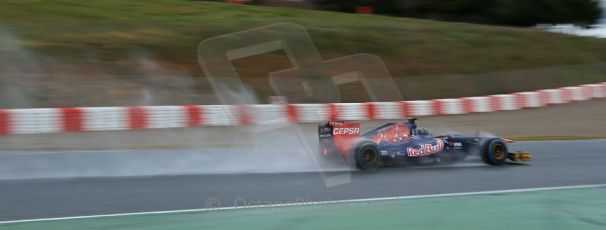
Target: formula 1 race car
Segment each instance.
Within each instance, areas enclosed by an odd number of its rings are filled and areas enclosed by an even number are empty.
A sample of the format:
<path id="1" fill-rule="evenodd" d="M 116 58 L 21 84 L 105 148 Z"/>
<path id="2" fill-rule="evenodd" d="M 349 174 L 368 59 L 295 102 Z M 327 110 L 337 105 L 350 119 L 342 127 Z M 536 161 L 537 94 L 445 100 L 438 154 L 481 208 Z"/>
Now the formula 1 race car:
<path id="1" fill-rule="evenodd" d="M 504 165 L 508 159 L 513 162 L 528 161 L 531 157 L 530 153 L 519 151 L 509 153 L 507 143 L 512 141 L 503 138 L 493 137 L 450 135 L 434 136 L 425 129 L 417 128 L 416 119 L 412 118 L 404 122 L 389 123 L 374 129 L 360 136 L 360 122 L 351 122 L 333 121 L 318 126 L 320 155 L 325 158 L 343 158 L 353 166 L 361 170 L 376 170 L 380 165 L 404 162 L 410 162 L 414 163 L 427 162 L 439 163 L 445 161 L 454 161 L 461 160 L 472 153 L 479 153 L 484 162 L 491 165 Z"/>

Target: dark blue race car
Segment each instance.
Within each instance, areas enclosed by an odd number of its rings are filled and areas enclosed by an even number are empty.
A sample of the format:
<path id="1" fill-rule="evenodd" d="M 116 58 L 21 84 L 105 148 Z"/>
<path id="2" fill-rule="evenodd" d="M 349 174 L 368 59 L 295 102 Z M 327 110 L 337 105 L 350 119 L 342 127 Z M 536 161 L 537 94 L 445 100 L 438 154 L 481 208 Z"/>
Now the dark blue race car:
<path id="1" fill-rule="evenodd" d="M 403 122 L 389 123 L 374 129 L 360 136 L 360 122 L 348 122 L 336 121 L 323 124 L 318 126 L 320 153 L 322 157 L 329 159 L 340 158 L 345 160 L 361 170 L 374 170 L 383 165 L 390 165 L 405 162 L 420 164 L 462 160 L 467 156 L 473 153 L 479 153 L 485 163 L 492 165 L 503 165 L 509 160 L 514 162 L 527 161 L 531 158 L 530 153 L 521 151 L 509 153 L 507 143 L 512 141 L 503 138 L 493 137 L 468 136 L 454 135 L 434 136 L 424 129 L 417 126 L 415 117 Z"/>

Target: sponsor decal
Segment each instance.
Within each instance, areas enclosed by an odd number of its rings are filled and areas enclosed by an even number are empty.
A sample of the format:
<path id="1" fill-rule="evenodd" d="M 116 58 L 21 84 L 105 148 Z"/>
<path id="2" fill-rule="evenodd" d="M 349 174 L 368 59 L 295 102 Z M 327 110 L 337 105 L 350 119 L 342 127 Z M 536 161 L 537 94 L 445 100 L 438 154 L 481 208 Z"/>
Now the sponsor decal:
<path id="1" fill-rule="evenodd" d="M 353 135 L 351 134 L 356 134 L 356 135 L 360 133 L 360 128 L 334 128 L 333 131 L 333 135 L 346 134 Z"/>
<path id="2" fill-rule="evenodd" d="M 320 132 L 331 132 L 331 128 L 329 127 L 322 127 L 321 129 L 320 127 Z"/>
<path id="3" fill-rule="evenodd" d="M 452 147 L 455 149 L 462 149 L 463 147 L 462 143 L 460 142 L 454 142 L 453 144 L 452 142 Z"/>
<path id="4" fill-rule="evenodd" d="M 336 147 L 338 149 L 342 156 L 346 156 L 349 152 L 350 148 L 354 146 L 353 143 L 358 137 L 360 133 L 360 122 L 352 122 L 350 123 L 346 123 L 342 125 L 338 126 L 332 128 L 333 140 Z"/>
<path id="5" fill-rule="evenodd" d="M 421 145 L 421 147 L 417 149 L 417 148 L 408 147 L 406 150 L 407 150 L 407 156 L 412 157 L 426 156 L 443 150 L 444 146 L 443 142 L 439 140 L 437 140 L 437 144 L 435 145 L 429 144 L 425 144 Z"/>
<path id="6" fill-rule="evenodd" d="M 328 123 L 330 124 L 328 125 L 333 126 L 342 125 L 345 123 L 343 122 L 332 121 Z"/>

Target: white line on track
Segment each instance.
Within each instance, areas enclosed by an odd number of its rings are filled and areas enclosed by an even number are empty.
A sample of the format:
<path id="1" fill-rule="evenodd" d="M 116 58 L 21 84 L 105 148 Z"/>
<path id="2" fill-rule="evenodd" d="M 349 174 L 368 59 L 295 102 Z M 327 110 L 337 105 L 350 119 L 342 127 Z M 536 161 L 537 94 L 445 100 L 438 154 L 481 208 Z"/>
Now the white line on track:
<path id="1" fill-rule="evenodd" d="M 550 187 L 526 188 L 521 189 L 499 190 L 455 193 L 435 194 L 405 196 L 359 199 L 325 201 L 292 203 L 288 203 L 264 205 L 229 207 L 195 209 L 161 211 L 141 212 L 97 215 L 50 218 L 32 219 L 6 221 L 0 221 L 0 224 L 9 224 L 35 222 L 47 221 L 84 219 L 108 217 L 118 217 L 144 215 L 165 214 L 169 214 L 195 212 L 220 211 L 225 210 L 248 209 L 262 208 L 283 207 L 309 205 L 319 205 L 332 204 L 349 203 L 396 200 L 418 199 L 427 198 L 450 197 L 464 196 L 497 194 L 518 193 L 555 190 L 578 189 L 585 189 L 606 187 L 606 184 L 591 184 L 587 185 L 562 186 Z"/>

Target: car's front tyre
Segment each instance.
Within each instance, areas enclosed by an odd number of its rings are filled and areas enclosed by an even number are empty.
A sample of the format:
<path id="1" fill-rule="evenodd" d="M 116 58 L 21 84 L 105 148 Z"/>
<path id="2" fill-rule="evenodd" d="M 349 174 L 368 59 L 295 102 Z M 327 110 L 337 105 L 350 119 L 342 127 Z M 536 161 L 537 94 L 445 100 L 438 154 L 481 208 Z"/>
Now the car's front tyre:
<path id="1" fill-rule="evenodd" d="M 482 152 L 482 160 L 486 163 L 492 165 L 502 165 L 506 163 L 508 152 L 507 146 L 505 142 L 499 138 L 494 138 L 486 141 L 483 147 Z"/>

